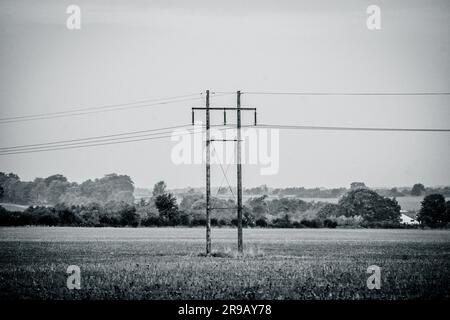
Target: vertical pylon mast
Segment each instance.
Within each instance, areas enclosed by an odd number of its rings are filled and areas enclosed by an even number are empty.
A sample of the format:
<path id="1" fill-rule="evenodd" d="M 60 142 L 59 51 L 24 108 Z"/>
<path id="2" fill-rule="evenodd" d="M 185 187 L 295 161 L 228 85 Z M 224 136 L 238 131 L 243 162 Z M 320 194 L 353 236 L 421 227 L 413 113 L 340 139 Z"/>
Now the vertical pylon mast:
<path id="1" fill-rule="evenodd" d="M 210 136 L 210 93 L 208 89 L 206 92 L 206 153 L 206 253 L 207 255 L 211 254 L 211 226 L 210 209 L 211 211 L 210 200 L 211 189 L 210 182 L 210 145 L 211 141 Z"/>
<path id="2" fill-rule="evenodd" d="M 243 252 L 243 241 L 242 218 L 242 175 L 241 152 L 241 104 L 240 100 L 241 96 L 241 92 L 237 90 L 237 109 L 236 107 L 237 115 L 237 152 L 236 156 L 237 160 L 237 203 L 238 235 L 238 252 L 241 253 Z"/>

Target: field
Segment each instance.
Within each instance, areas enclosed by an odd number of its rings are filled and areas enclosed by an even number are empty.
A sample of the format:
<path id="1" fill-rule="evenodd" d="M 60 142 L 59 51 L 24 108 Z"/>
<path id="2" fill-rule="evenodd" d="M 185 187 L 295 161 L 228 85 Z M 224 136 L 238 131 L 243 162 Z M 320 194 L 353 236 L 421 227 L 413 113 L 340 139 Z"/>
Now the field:
<path id="1" fill-rule="evenodd" d="M 246 255 L 242 257 L 234 255 L 236 229 L 213 229 L 213 248 L 221 253 L 216 257 L 204 257 L 204 228 L 65 228 L 29 227 L 25 228 L 0 228 L 0 299 L 228 299 L 426 299 L 439 298 L 450 299 L 450 232 L 433 230 L 293 229 L 244 229 Z M 66 270 L 69 265 L 78 265 L 81 269 L 81 290 L 69 290 L 66 286 L 67 275 Z M 369 265 L 381 266 L 381 290 L 369 290 L 365 284 L 369 275 L 366 271 Z"/>

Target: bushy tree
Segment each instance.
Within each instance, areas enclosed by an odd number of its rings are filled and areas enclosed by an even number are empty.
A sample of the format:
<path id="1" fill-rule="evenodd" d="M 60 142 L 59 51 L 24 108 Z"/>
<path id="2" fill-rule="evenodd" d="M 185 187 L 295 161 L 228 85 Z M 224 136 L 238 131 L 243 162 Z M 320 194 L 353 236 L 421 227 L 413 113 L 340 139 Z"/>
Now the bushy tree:
<path id="1" fill-rule="evenodd" d="M 339 200 L 339 215 L 343 215 L 347 217 L 357 216 L 361 216 L 367 224 L 377 223 L 381 222 L 394 224 L 398 224 L 400 220 L 400 207 L 395 199 L 392 200 L 381 196 L 374 191 L 367 189 L 361 189 L 363 188 L 350 191 Z"/>
<path id="2" fill-rule="evenodd" d="M 55 210 L 56 215 L 57 213 L 59 219 L 59 223 L 64 226 L 75 226 L 81 224 L 82 224 L 82 218 L 77 215 L 77 211 L 78 211 L 76 207 L 70 208 L 68 207 L 63 204 L 59 204 L 54 208 Z"/>
<path id="3" fill-rule="evenodd" d="M 117 191 L 111 194 L 107 197 L 107 201 L 119 202 L 123 202 L 129 204 L 133 204 L 134 200 L 134 197 L 132 192 L 130 191 Z"/>
<path id="4" fill-rule="evenodd" d="M 310 228 L 321 228 L 323 225 L 322 221 L 318 219 L 307 220 L 305 219 L 299 223 L 305 227 Z"/>
<path id="5" fill-rule="evenodd" d="M 46 185 L 50 185 L 53 181 L 66 182 L 67 182 L 67 178 L 64 176 L 60 174 L 54 174 L 56 175 L 52 175 L 44 179 L 44 181 Z"/>
<path id="6" fill-rule="evenodd" d="M 250 209 L 246 206 L 244 206 L 243 209 L 242 223 L 244 227 L 254 227 L 255 225 L 256 220 L 255 217 Z"/>
<path id="7" fill-rule="evenodd" d="M 432 194 L 425 197 L 421 204 L 421 208 L 417 219 L 425 226 L 434 227 L 442 227 L 450 222 L 450 218 L 449 205 L 445 201 L 444 195 L 438 194 Z"/>
<path id="8" fill-rule="evenodd" d="M 2 187 L 3 191 L 3 201 L 7 202 L 11 202 L 20 203 L 20 202 L 15 201 L 18 200 L 17 197 L 16 189 L 18 185 L 20 182 L 20 178 L 16 175 L 12 173 L 7 174 L 2 172 L 0 172 L 0 186 Z"/>
<path id="9" fill-rule="evenodd" d="M 353 190 L 361 188 L 366 188 L 366 186 L 364 182 L 352 182 L 350 186 L 351 188 L 351 190 Z"/>
<path id="10" fill-rule="evenodd" d="M 424 194 L 426 190 L 425 189 L 424 185 L 420 183 L 417 183 L 416 185 L 415 183 L 411 190 L 411 195 L 414 196 L 420 196 Z"/>
<path id="11" fill-rule="evenodd" d="M 127 226 L 136 227 L 138 226 L 140 222 L 140 218 L 136 211 L 136 206 L 126 205 L 120 210 L 121 223 L 123 226 Z"/>
<path id="12" fill-rule="evenodd" d="M 180 210 L 187 211 L 189 211 L 194 210 L 194 206 L 196 206 L 195 210 L 197 210 L 197 206 L 199 205 L 199 199 L 203 204 L 204 202 L 204 197 L 202 194 L 198 194 L 194 193 L 195 194 L 188 194 L 184 196 L 180 203 Z"/>
<path id="13" fill-rule="evenodd" d="M 31 191 L 30 197 L 31 199 L 31 204 L 36 205 L 44 205 L 48 202 L 46 201 L 47 191 L 47 186 L 45 183 L 43 178 L 36 178 L 33 182 L 33 187 Z"/>
<path id="14" fill-rule="evenodd" d="M 100 220 L 101 208 L 98 208 L 98 209 L 94 207 L 90 208 L 83 208 L 83 206 L 80 210 L 80 215 L 82 219 L 83 220 L 82 225 L 86 226 L 95 227 L 100 226 Z"/>
<path id="15" fill-rule="evenodd" d="M 76 183 L 70 183 L 67 178 L 60 174 L 52 175 L 46 178 L 37 178 L 33 181 L 29 182 L 21 181 L 17 175 L 0 172 L 0 186 L 3 191 L 3 201 L 21 204 L 36 205 L 55 205 L 59 203 L 65 203 L 68 205 L 80 205 L 92 202 L 98 202 L 104 204 L 109 201 L 126 202 L 133 205 L 134 199 L 133 193 L 134 187 L 131 177 L 124 175 L 110 174 L 100 179 L 88 180 L 79 185 Z"/>
<path id="16" fill-rule="evenodd" d="M 333 216 L 338 216 L 339 214 L 339 209 L 340 209 L 339 205 L 330 203 L 326 203 L 321 209 L 320 208 L 317 214 L 317 217 L 321 219 L 326 219 Z"/>
<path id="17" fill-rule="evenodd" d="M 290 216 L 288 214 L 284 214 L 281 218 L 277 218 L 272 221 L 271 224 L 273 227 L 278 228 L 291 228 L 292 226 L 292 224 Z"/>
<path id="18" fill-rule="evenodd" d="M 136 206 L 136 211 L 137 213 L 140 217 L 142 221 L 146 220 L 150 218 L 155 219 L 159 218 L 159 213 L 153 200 L 147 201 L 146 200 L 142 198 L 138 204 Z M 146 222 L 152 222 L 152 224 L 154 220 L 150 220 Z"/>
<path id="19" fill-rule="evenodd" d="M 259 227 L 263 227 L 263 228 L 268 226 L 268 223 L 266 218 L 264 217 L 260 217 L 262 218 L 257 219 L 255 223 L 255 225 Z"/>
<path id="20" fill-rule="evenodd" d="M 168 193 L 157 196 L 155 200 L 155 204 L 158 210 L 161 219 L 166 222 L 170 224 L 175 224 L 178 220 L 179 216 L 179 212 L 176 198 L 172 194 Z"/>
<path id="21" fill-rule="evenodd" d="M 162 195 L 166 193 L 166 188 L 167 186 L 165 182 L 164 181 L 160 181 L 155 184 L 152 193 L 154 198 L 155 197 Z"/>
<path id="22" fill-rule="evenodd" d="M 268 209 L 267 204 L 265 200 L 267 197 L 267 195 L 262 195 L 264 196 L 248 199 L 247 204 L 251 209 L 255 217 L 258 218 L 262 217 L 266 214 L 267 214 Z"/>
<path id="23" fill-rule="evenodd" d="M 336 228 L 338 224 L 336 221 L 329 219 L 325 219 L 323 222 L 324 227 L 329 228 Z"/>
<path id="24" fill-rule="evenodd" d="M 66 181 L 58 180 L 54 179 L 48 184 L 47 189 L 46 195 L 47 201 L 50 204 L 55 205 L 59 203 L 59 198 L 60 200 L 61 195 L 63 195 L 69 187 L 70 183 Z"/>

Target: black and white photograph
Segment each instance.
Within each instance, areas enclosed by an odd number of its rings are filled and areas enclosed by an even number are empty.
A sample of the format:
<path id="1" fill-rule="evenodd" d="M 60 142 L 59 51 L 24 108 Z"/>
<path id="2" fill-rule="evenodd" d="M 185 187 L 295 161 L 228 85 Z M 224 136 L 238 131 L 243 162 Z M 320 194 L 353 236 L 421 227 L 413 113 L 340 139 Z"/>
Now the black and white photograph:
<path id="1" fill-rule="evenodd" d="M 0 304 L 15 307 L 59 302 L 70 308 L 83 301 L 107 303 L 145 302 L 169 315 L 185 319 L 246 318 L 279 318 L 283 310 L 314 302 L 315 310 L 342 303 L 393 304 L 402 300 L 405 309 L 427 302 L 446 304 L 450 301 L 450 8 L 449 0 L 229 0 L 39 0 L 0 0 Z"/>

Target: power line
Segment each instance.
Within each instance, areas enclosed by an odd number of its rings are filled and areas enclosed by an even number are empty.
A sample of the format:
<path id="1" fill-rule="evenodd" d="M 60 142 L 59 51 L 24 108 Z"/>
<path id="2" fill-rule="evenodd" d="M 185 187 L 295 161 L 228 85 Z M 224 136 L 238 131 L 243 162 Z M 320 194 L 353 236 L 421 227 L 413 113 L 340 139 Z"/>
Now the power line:
<path id="1" fill-rule="evenodd" d="M 189 125 L 179 125 L 181 126 L 176 126 L 161 128 L 122 133 L 107 135 L 74 139 L 57 141 L 25 145 L 14 146 L 8 147 L 0 147 L 0 152 L 13 151 L 19 149 L 25 149 L 29 148 L 36 149 L 55 146 L 68 144 L 69 145 L 75 145 L 85 143 L 92 143 L 96 142 L 118 140 L 140 137 L 172 133 L 172 131 L 166 131 L 170 129 L 185 128 L 187 130 L 191 130 L 196 129 L 199 127 L 203 128 L 206 126 L 197 126 L 193 128 Z M 146 133 L 141 135 L 134 135 L 139 133 Z M 218 129 L 221 130 L 226 130 L 230 128 Z M 213 125 L 212 127 L 220 126 L 218 125 Z M 147 133 L 149 132 L 155 132 L 153 133 Z M 202 132 L 201 130 L 197 132 Z M 118 138 L 114 138 L 118 136 Z M 89 141 L 94 140 L 96 141 Z M 74 142 L 76 143 L 69 143 Z"/>
<path id="2" fill-rule="evenodd" d="M 179 126 L 174 126 L 162 128 L 145 130 L 135 131 L 106 135 L 91 137 L 72 139 L 41 143 L 34 144 L 22 145 L 7 147 L 0 147 L 0 152 L 4 150 L 23 149 L 21 148 L 36 147 L 50 145 L 54 145 L 67 143 L 74 142 L 78 142 L 108 138 L 114 137 L 131 135 L 143 133 L 159 131 L 163 131 L 171 129 L 175 129 L 189 126 L 187 125 L 181 125 Z M 132 138 L 130 137 L 123 137 L 126 138 Z M 159 134 L 159 132 L 154 134 Z"/>
<path id="3" fill-rule="evenodd" d="M 0 118 L 0 124 L 15 122 L 19 122 L 66 117 L 76 116 L 88 114 L 134 109 L 169 104 L 180 102 L 202 99 L 200 94 L 191 94 L 189 95 L 177 96 L 169 98 L 164 98 L 140 101 L 121 104 L 108 105 L 97 107 L 84 108 L 65 111 L 45 113 L 4 118 Z"/>
<path id="4" fill-rule="evenodd" d="M 26 153 L 30 153 L 50 151 L 61 150 L 67 149 L 82 148 L 96 146 L 110 145 L 126 143 L 132 142 L 152 140 L 165 138 L 169 138 L 173 136 L 181 136 L 194 134 L 197 132 L 191 132 L 187 134 L 178 134 L 153 137 L 137 139 L 128 140 L 124 141 L 120 141 L 100 143 L 96 143 L 88 144 L 73 146 L 58 146 L 54 148 L 40 149 L 30 149 L 32 150 L 6 152 L 0 153 L 0 157 L 2 155 L 10 155 Z"/>
<path id="5" fill-rule="evenodd" d="M 332 126 L 317 126 L 295 125 L 290 125 L 268 124 L 260 124 L 256 127 L 272 128 L 285 129 L 306 130 L 345 131 L 385 131 L 390 132 L 388 131 L 399 132 L 450 132 L 450 129 L 440 128 L 398 128 L 376 127 L 354 127 Z"/>
<path id="6" fill-rule="evenodd" d="M 435 96 L 450 95 L 450 92 L 275 92 L 253 91 L 246 91 L 241 94 L 256 95 L 290 95 L 313 96 Z"/>
<path id="7" fill-rule="evenodd" d="M 153 136 L 157 136 L 163 134 L 171 134 L 171 131 L 163 131 L 161 132 L 144 134 L 140 135 L 122 137 L 103 139 L 92 141 L 70 143 L 62 144 L 58 144 L 46 146 L 37 147 L 25 148 L 14 149 L 10 150 L 0 151 L 1 152 L 17 151 L 36 150 L 45 149 L 51 147 L 73 146 L 81 145 L 85 145 L 89 143 L 107 142 L 111 141 L 126 140 L 132 138 L 146 137 Z"/>
<path id="8" fill-rule="evenodd" d="M 81 148 L 93 146 L 98 146 L 116 144 L 131 142 L 152 140 L 157 139 L 168 138 L 178 136 L 183 136 L 195 134 L 204 132 L 204 125 L 201 130 L 194 130 L 197 128 L 190 128 L 186 125 L 187 129 L 192 131 L 184 135 L 183 133 L 166 135 L 164 135 L 171 132 L 160 132 L 147 134 L 136 136 L 123 137 L 91 141 L 80 142 L 74 143 L 59 143 L 55 145 L 48 143 L 48 145 L 42 146 L 31 147 L 22 149 L 16 149 L 0 150 L 0 155 L 10 155 L 26 153 L 32 153 L 44 151 L 51 151 L 68 149 Z M 220 128 L 217 130 L 227 130 L 230 128 Z M 114 141 L 116 140 L 125 140 L 123 141 Z M 175 126 L 178 127 L 184 127 L 182 126 Z M 159 136 L 152 137 L 156 135 Z"/>
<path id="9" fill-rule="evenodd" d="M 120 104 L 106 105 L 97 107 L 83 108 L 57 112 L 43 113 L 31 115 L 18 116 L 14 117 L 0 118 L 0 124 L 29 121 L 50 119 L 57 118 L 99 113 L 124 110 L 128 110 L 175 103 L 189 101 L 204 99 L 202 97 L 203 93 L 196 94 L 182 95 L 166 98 L 152 99 Z M 230 93 L 219 93 L 214 95 L 217 97 L 227 95 Z"/>
<path id="10" fill-rule="evenodd" d="M 49 151 L 97 146 L 131 142 L 152 140 L 156 139 L 169 138 L 173 136 L 182 136 L 187 134 L 176 134 L 166 135 L 171 131 L 164 131 L 156 132 L 154 131 L 183 127 L 183 125 L 163 128 L 146 130 L 124 133 L 77 139 L 67 140 L 29 145 L 25 145 L 9 147 L 4 147 L 0 148 L 0 155 L 8 155 L 26 153 L 31 153 L 43 151 Z M 398 132 L 450 132 L 450 129 L 416 128 L 397 128 L 375 127 L 353 127 L 331 126 L 315 126 L 293 125 L 265 124 L 255 126 L 259 128 L 272 128 L 292 130 L 310 130 L 333 131 L 375 131 Z M 140 132 L 155 132 L 146 134 L 140 135 L 117 137 L 115 136 L 135 134 Z M 202 130 L 192 131 L 187 135 L 203 132 L 204 126 L 202 126 Z M 217 130 L 230 130 L 230 127 L 222 127 Z M 251 125 L 242 127 L 256 127 Z M 115 141 L 117 140 L 125 140 L 123 141 Z"/>
<path id="11" fill-rule="evenodd" d="M 110 141 L 111 140 L 117 140 L 140 137 L 171 133 L 173 131 L 166 131 L 170 129 L 185 128 L 190 131 L 199 127 L 204 128 L 205 126 L 197 126 L 193 128 L 189 125 L 180 125 L 178 126 L 174 126 L 162 128 L 136 131 L 114 134 L 91 137 L 82 138 L 66 140 L 62 140 L 51 142 L 23 145 L 7 147 L 0 147 L 0 152 L 15 151 L 13 150 L 32 148 L 32 149 L 56 146 L 62 144 L 66 144 L 73 145 L 85 143 L 90 143 L 90 139 L 91 140 L 96 140 L 91 142 L 100 142 L 104 140 Z M 134 135 L 141 133 L 146 133 L 142 135 Z M 220 130 L 226 130 L 230 128 L 225 128 Z M 213 125 L 213 127 L 220 126 L 218 125 Z M 147 133 L 149 132 L 156 132 L 154 133 Z"/>

